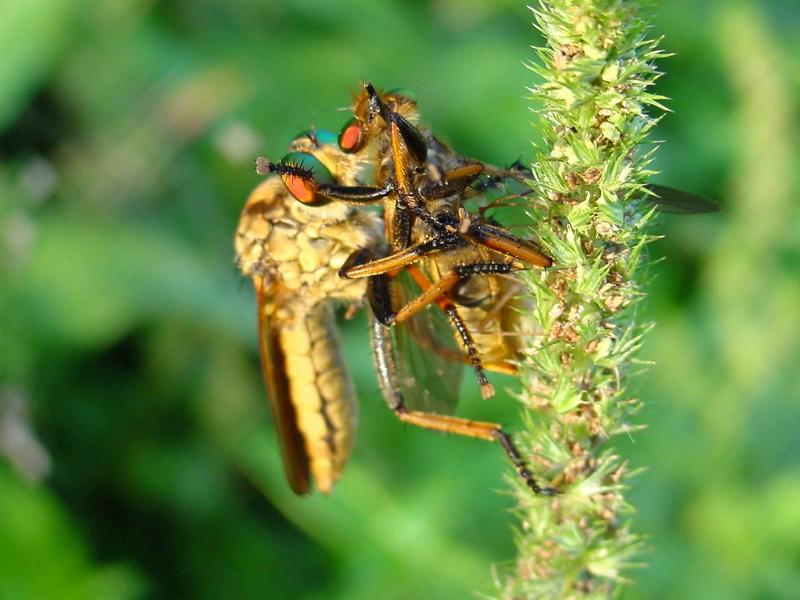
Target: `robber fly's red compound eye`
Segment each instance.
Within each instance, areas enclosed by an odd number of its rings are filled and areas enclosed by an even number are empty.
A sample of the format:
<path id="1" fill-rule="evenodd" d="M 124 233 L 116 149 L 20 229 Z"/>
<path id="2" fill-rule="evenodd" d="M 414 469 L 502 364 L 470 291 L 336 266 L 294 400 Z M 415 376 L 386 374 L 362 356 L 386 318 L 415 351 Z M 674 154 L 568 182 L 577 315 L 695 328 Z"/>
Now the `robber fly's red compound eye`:
<path id="1" fill-rule="evenodd" d="M 278 164 L 275 170 L 280 174 L 287 189 L 296 200 L 307 205 L 318 205 L 326 203 L 330 200 L 316 193 L 318 184 L 331 184 L 335 183 L 330 171 L 324 166 L 320 160 L 310 153 L 293 152 L 286 155 Z"/>
<path id="2" fill-rule="evenodd" d="M 341 130 L 338 141 L 340 149 L 348 153 L 353 153 L 357 151 L 361 148 L 363 141 L 363 131 L 360 123 L 355 119 L 349 120 Z"/>

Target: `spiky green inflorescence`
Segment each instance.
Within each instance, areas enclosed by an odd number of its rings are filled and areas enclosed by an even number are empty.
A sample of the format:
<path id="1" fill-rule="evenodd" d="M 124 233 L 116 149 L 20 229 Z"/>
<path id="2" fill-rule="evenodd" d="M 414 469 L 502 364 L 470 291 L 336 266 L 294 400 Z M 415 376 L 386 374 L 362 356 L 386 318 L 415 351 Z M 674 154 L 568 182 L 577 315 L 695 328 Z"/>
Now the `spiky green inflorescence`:
<path id="1" fill-rule="evenodd" d="M 533 91 L 544 141 L 534 166 L 534 187 L 541 201 L 532 209 L 538 238 L 556 265 L 527 279 L 536 302 L 535 317 L 541 328 L 530 340 L 528 360 L 521 368 L 527 425 L 526 448 L 538 474 L 549 475 L 561 494 L 551 500 L 534 496 L 513 478 L 520 521 L 516 567 L 503 583 L 502 598 L 605 598 L 616 594 L 643 543 L 628 524 L 632 508 L 624 501 L 625 479 L 631 475 L 624 461 L 606 446 L 610 437 L 634 429 L 629 420 L 640 404 L 625 389 L 643 333 L 650 326 L 638 321 L 635 307 L 642 296 L 640 281 L 649 236 L 645 230 L 654 213 L 643 189 L 653 148 L 645 139 L 657 120 L 646 113 L 649 108 L 663 109 L 660 98 L 649 90 L 659 74 L 653 62 L 663 55 L 649 38 L 636 2 L 617 0 L 544 0 L 532 11 L 545 41 L 530 69 L 542 79 Z"/>

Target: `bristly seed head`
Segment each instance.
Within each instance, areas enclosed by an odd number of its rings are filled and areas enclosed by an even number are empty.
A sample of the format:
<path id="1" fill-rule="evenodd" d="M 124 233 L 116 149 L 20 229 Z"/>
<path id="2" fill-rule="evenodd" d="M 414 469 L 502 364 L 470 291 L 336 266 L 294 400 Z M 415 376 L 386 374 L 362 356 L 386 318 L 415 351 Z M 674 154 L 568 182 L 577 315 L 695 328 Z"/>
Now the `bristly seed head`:
<path id="1" fill-rule="evenodd" d="M 518 364 L 523 387 L 522 404 L 532 411 L 520 450 L 553 472 L 550 484 L 564 493 L 544 511 L 521 487 L 517 511 L 524 523 L 518 541 L 518 572 L 508 572 L 501 598 L 563 597 L 565 589 L 575 600 L 609 596 L 626 581 L 620 574 L 633 566 L 631 558 L 642 546 L 641 538 L 621 523 L 629 511 L 621 458 L 604 444 L 611 436 L 630 430 L 637 403 L 628 396 L 628 376 L 646 324 L 632 307 L 643 296 L 642 268 L 647 266 L 648 208 L 626 191 L 640 188 L 651 174 L 652 149 L 646 136 L 659 119 L 647 109 L 661 110 L 660 98 L 649 89 L 659 74 L 653 62 L 663 55 L 654 41 L 645 40 L 647 25 L 638 14 L 637 3 L 602 0 L 540 0 L 533 9 L 544 43 L 531 67 L 541 82 L 532 89 L 541 116 L 539 137 L 545 141 L 537 153 L 531 184 L 534 196 L 549 200 L 532 206 L 531 223 L 557 266 L 540 276 L 527 278 L 532 296 L 531 322 L 539 329 L 524 339 L 526 361 Z"/>

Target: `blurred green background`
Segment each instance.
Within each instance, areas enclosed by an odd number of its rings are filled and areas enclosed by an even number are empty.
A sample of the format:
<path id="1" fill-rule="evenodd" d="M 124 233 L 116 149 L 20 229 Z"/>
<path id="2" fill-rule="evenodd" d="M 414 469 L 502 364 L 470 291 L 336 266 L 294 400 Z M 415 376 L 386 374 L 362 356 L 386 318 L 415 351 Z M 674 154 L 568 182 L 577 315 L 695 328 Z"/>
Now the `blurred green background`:
<path id="1" fill-rule="evenodd" d="M 257 153 L 279 158 L 293 135 L 311 125 L 338 130 L 351 93 L 363 79 L 416 91 L 426 123 L 463 152 L 498 164 L 531 157 L 532 121 L 524 88 L 534 82 L 522 65 L 537 42 L 524 2 L 515 0 L 175 1 L 0 0 L 0 598 L 462 598 L 493 590 L 491 565 L 506 567 L 514 552 L 502 454 L 487 445 L 402 427 L 383 406 L 368 360 L 362 319 L 341 325 L 362 402 L 358 445 L 333 497 L 294 498 L 285 483 L 258 366 L 253 296 L 233 266 L 232 236 L 245 196 L 258 181 L 252 163 Z M 650 428 L 616 445 L 643 472 L 632 484 L 637 526 L 653 547 L 627 598 L 788 598 L 800 596 L 800 253 L 798 117 L 800 106 L 800 14 L 796 1 L 669 1 L 657 6 L 652 31 L 675 56 L 660 65 L 668 73 L 658 85 L 674 111 L 657 128 L 659 181 L 719 199 L 724 209 L 714 216 L 661 218 L 656 243 L 646 316 L 658 323 L 640 356 L 657 363 L 634 383 L 646 406 L 639 420 Z M 506 394 L 488 403 L 465 397 L 462 414 L 516 424 L 518 408 Z"/>

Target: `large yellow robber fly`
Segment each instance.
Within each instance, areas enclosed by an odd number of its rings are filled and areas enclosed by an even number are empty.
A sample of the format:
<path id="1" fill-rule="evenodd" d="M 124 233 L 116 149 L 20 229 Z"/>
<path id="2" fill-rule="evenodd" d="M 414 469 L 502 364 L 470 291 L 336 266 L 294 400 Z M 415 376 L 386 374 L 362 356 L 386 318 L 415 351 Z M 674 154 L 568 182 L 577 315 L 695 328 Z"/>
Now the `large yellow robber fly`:
<path id="1" fill-rule="evenodd" d="M 285 470 L 291 487 L 298 494 L 309 493 L 311 474 L 321 492 L 329 493 L 344 467 L 352 447 L 357 407 L 352 385 L 347 375 L 336 337 L 332 302 L 337 301 L 352 305 L 361 303 L 366 293 L 366 282 L 340 278 L 337 271 L 352 254 L 362 249 L 380 246 L 383 238 L 383 224 L 379 215 L 356 209 L 342 202 L 332 202 L 322 206 L 311 206 L 301 200 L 309 198 L 309 191 L 300 179 L 288 177 L 269 177 L 251 193 L 242 211 L 235 239 L 237 262 L 243 274 L 252 278 L 256 292 L 261 360 L 270 402 L 280 441 Z M 299 136 L 293 143 L 285 162 L 296 160 L 315 168 L 315 177 L 320 178 L 331 172 L 340 174 L 342 184 L 356 184 L 349 176 L 358 172 L 355 158 L 337 151 L 334 144 L 322 144 L 317 134 Z"/>

